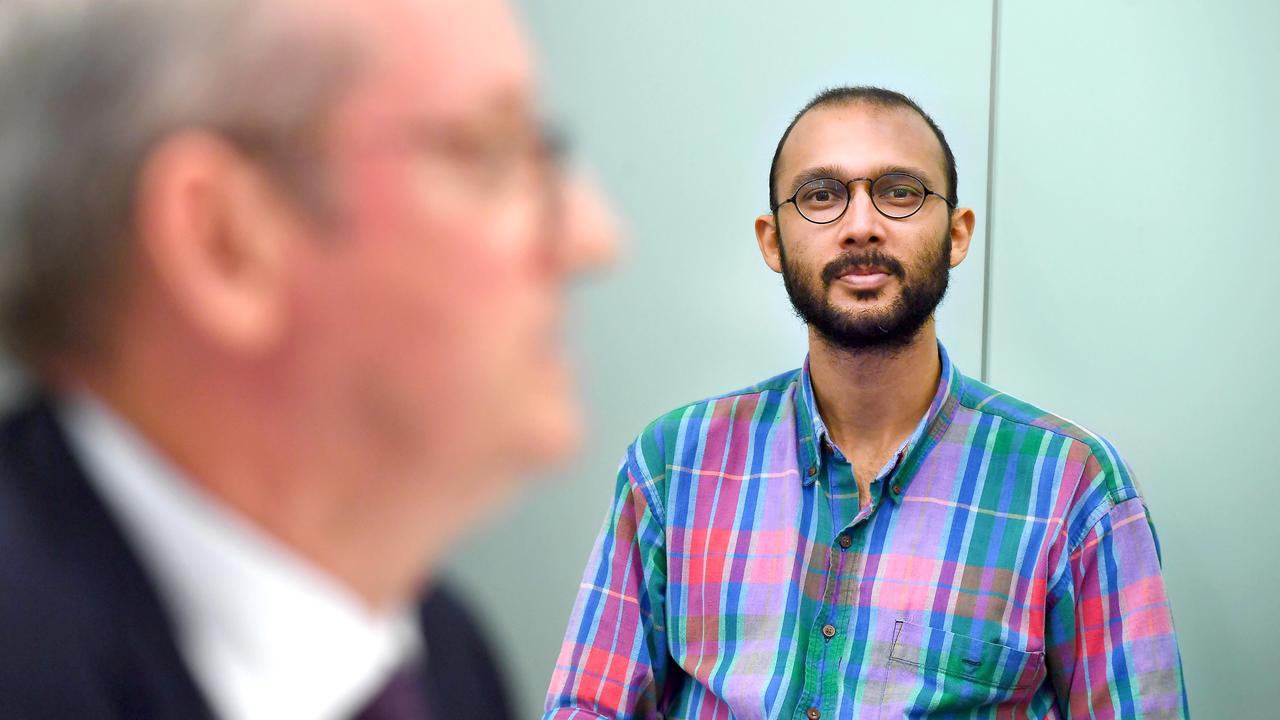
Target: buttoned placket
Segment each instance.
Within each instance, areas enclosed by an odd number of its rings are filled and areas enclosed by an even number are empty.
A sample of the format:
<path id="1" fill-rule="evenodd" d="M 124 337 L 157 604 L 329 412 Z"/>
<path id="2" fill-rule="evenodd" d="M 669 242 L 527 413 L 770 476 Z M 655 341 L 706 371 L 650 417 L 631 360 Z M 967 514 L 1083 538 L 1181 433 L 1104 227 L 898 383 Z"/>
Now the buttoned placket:
<path id="1" fill-rule="evenodd" d="M 833 472 L 842 466 L 848 474 L 841 486 L 854 489 L 854 503 L 858 504 L 852 467 L 838 447 L 831 443 L 815 404 L 806 361 L 801 388 L 795 396 L 797 407 L 797 446 L 802 485 L 816 496 L 811 499 L 816 505 L 821 503 L 818 493 L 825 493 L 828 511 L 820 514 L 818 537 L 831 537 L 831 543 L 823 548 L 826 556 L 821 599 L 809 632 L 809 641 L 803 667 L 803 686 L 792 720 L 815 720 L 823 716 L 834 717 L 842 676 L 836 671 L 841 657 L 852 656 L 850 646 L 855 629 L 851 627 L 852 601 L 860 589 L 857 582 L 865 556 L 867 529 L 889 497 L 891 506 L 898 505 L 916 468 L 948 426 L 957 401 L 949 392 L 952 369 L 944 352 L 940 348 L 942 372 L 934 403 L 913 433 L 879 472 L 870 486 L 871 503 L 865 508 L 859 508 L 845 526 L 840 525 L 849 514 L 839 516 L 832 502 Z"/>
<path id="2" fill-rule="evenodd" d="M 848 515 L 837 510 L 842 500 L 860 506 L 856 481 L 851 464 L 840 450 L 826 439 L 825 432 L 819 431 L 822 436 L 818 444 L 820 461 L 815 467 L 812 490 L 826 495 L 831 528 L 840 527 L 827 549 L 826 575 L 824 579 L 822 601 L 813 623 L 806 662 L 805 686 L 794 718 L 800 720 L 833 715 L 841 677 L 837 671 L 840 659 L 848 654 L 851 603 L 841 600 L 857 595 L 856 578 L 865 542 L 865 527 L 884 502 L 887 487 L 896 482 L 895 476 L 909 450 L 909 444 L 905 443 L 870 484 L 871 502 L 864 508 L 860 507 L 850 522 L 840 525 Z M 901 491 L 899 487 L 891 491 L 897 496 Z"/>

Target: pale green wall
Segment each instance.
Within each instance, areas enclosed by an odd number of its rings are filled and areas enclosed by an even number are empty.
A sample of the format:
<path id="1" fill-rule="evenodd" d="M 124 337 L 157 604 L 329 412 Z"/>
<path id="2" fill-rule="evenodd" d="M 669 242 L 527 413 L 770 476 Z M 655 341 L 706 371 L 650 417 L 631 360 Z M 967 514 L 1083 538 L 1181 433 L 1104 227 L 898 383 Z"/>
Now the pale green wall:
<path id="1" fill-rule="evenodd" d="M 1133 466 L 1157 525 L 1193 711 L 1199 718 L 1280 718 L 1280 684 L 1274 678 L 1280 623 L 1277 617 L 1280 481 L 1275 452 L 1280 432 L 1277 311 L 1280 307 L 1279 125 L 1280 113 L 1280 2 L 1222 3 L 1089 1 L 1070 3 L 1003 2 L 996 117 L 990 337 L 992 382 L 1110 436 Z"/>

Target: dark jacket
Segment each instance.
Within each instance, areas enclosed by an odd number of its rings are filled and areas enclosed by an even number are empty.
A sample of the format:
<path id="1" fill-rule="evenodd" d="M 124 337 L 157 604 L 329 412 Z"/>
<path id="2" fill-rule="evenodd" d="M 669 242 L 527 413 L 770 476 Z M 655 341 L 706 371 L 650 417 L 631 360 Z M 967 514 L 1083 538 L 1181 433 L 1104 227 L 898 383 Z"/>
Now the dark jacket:
<path id="1" fill-rule="evenodd" d="M 0 719 L 29 718 L 33 720 L 148 719 L 202 720 L 215 717 L 177 649 L 170 619 L 147 574 L 111 516 L 86 479 L 54 417 L 48 399 L 34 400 L 0 423 Z M 422 685 L 437 720 L 456 718 L 506 720 L 511 717 L 506 692 L 493 658 L 477 627 L 455 595 L 439 585 L 423 600 L 420 611 L 429 658 L 423 670 Z"/>

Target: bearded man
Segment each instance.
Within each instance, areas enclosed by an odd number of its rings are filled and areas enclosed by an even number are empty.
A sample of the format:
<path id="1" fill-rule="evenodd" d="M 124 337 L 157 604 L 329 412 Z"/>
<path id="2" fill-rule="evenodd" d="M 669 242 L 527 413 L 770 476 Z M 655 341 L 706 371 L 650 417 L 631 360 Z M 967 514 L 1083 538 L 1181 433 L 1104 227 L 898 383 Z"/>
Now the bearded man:
<path id="1" fill-rule="evenodd" d="M 802 367 L 745 389 L 687 405 L 656 419 L 630 447 L 622 461 L 613 503 L 588 565 L 548 695 L 546 718 L 692 718 L 1087 717 L 1183 717 L 1188 713 L 1179 656 L 1154 531 L 1131 473 L 1112 445 L 1096 434 L 962 375 L 937 340 L 933 314 L 947 287 L 949 270 L 965 260 L 975 223 L 974 210 L 957 206 L 955 160 L 938 125 L 906 96 L 880 88 L 846 87 L 823 92 L 800 112 L 780 140 L 770 172 L 770 211 L 754 222 L 765 264 L 781 275 L 795 309 L 808 327 L 808 358 Z"/>

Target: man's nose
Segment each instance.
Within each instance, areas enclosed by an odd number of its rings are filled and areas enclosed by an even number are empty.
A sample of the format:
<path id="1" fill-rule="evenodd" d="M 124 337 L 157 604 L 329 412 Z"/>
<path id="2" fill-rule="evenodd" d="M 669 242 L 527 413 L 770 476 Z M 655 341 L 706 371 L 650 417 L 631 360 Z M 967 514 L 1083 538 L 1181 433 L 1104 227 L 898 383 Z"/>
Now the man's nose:
<path id="1" fill-rule="evenodd" d="M 562 197 L 563 221 L 561 243 L 561 268 L 568 274 L 579 274 L 606 267 L 615 261 L 620 244 L 618 226 L 615 215 L 595 183 L 579 174 L 566 179 Z"/>
<path id="2" fill-rule="evenodd" d="M 883 231 L 882 225 L 884 217 L 875 207 L 871 197 L 869 183 L 864 181 L 854 181 L 848 185 L 849 201 L 844 214 L 840 219 L 841 243 L 847 245 L 859 245 L 880 242 Z"/>

